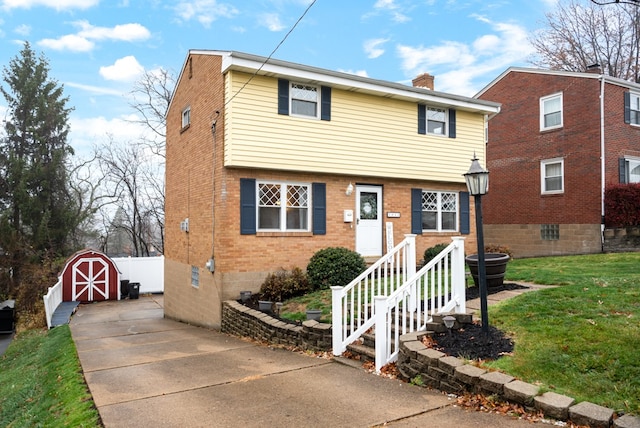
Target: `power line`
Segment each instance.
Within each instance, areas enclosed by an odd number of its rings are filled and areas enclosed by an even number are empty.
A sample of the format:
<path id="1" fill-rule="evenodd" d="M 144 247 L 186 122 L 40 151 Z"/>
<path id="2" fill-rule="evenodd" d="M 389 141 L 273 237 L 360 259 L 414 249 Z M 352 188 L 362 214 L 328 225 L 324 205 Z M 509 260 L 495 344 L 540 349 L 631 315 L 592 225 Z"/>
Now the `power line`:
<path id="1" fill-rule="evenodd" d="M 260 66 L 247 81 L 243 85 L 230 99 L 226 101 L 223 107 L 225 107 L 244 89 L 261 70 L 285 41 L 305 16 L 313 5 L 315 4 L 317 0 L 312 0 L 312 1 L 291 28 L 263 62 Z"/>

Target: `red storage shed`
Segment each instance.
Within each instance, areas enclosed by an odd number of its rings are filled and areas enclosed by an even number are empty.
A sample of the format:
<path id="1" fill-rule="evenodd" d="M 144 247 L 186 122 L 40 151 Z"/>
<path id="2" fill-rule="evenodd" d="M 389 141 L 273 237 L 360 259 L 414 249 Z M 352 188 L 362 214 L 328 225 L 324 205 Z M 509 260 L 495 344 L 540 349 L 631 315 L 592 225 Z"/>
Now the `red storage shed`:
<path id="1" fill-rule="evenodd" d="M 63 301 L 75 301 L 86 302 L 108 300 L 117 300 L 119 297 L 119 272 L 114 262 L 107 255 L 95 250 L 83 250 L 76 253 L 68 259 L 62 273 Z"/>

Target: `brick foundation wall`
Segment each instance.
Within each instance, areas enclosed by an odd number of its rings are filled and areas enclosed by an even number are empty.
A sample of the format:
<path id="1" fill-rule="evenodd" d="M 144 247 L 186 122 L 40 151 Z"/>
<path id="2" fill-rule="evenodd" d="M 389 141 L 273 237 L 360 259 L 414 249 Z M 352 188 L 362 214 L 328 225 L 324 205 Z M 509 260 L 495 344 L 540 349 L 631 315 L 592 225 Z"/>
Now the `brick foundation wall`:
<path id="1" fill-rule="evenodd" d="M 600 224 L 560 224 L 560 240 L 542 240 L 540 232 L 540 224 L 484 224 L 484 244 L 504 245 L 510 248 L 514 258 L 562 255 L 602 253 Z"/>

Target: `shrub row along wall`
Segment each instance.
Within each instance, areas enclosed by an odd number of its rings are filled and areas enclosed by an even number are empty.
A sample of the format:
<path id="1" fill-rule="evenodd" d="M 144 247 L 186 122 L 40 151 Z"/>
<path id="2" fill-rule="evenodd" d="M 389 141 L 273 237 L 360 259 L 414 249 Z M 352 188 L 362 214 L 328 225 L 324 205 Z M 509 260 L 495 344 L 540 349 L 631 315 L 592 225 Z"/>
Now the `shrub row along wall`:
<path id="1" fill-rule="evenodd" d="M 223 302 L 221 332 L 279 345 L 292 346 L 306 350 L 321 351 L 330 351 L 332 346 L 331 325 L 311 320 L 304 321 L 301 325 L 290 324 L 277 319 L 265 313 L 252 309 L 232 300 Z"/>

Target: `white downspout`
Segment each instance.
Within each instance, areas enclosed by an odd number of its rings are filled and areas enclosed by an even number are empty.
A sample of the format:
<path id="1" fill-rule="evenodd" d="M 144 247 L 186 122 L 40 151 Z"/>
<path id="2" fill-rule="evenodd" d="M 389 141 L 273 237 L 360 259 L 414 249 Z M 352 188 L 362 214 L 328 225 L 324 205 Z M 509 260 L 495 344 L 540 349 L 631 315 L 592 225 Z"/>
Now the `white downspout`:
<path id="1" fill-rule="evenodd" d="M 601 251 L 604 252 L 604 232 L 605 226 L 604 222 L 605 210 L 605 203 L 604 199 L 605 191 L 605 135 L 604 112 L 604 105 L 605 77 L 603 73 L 600 76 L 601 87 L 600 92 L 600 139 L 601 161 Z"/>

